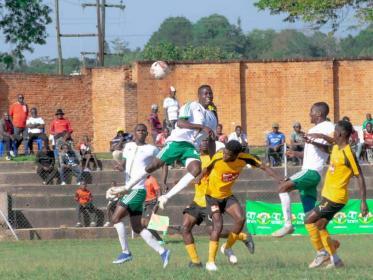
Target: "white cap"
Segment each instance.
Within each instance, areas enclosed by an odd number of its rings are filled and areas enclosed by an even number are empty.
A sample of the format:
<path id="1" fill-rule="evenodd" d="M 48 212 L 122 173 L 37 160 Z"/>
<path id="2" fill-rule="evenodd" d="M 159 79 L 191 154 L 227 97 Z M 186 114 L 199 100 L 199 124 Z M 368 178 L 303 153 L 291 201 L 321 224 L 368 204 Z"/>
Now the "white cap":
<path id="1" fill-rule="evenodd" d="M 158 105 L 156 104 L 152 104 L 151 107 L 152 111 L 154 109 L 158 109 Z"/>
<path id="2" fill-rule="evenodd" d="M 175 92 L 176 92 L 176 88 L 174 86 L 170 86 L 170 91 Z"/>

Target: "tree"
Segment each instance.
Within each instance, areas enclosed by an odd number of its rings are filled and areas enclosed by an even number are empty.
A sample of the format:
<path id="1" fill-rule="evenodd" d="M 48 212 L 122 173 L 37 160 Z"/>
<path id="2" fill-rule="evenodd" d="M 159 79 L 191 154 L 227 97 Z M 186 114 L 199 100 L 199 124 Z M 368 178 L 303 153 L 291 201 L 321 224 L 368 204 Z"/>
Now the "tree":
<path id="1" fill-rule="evenodd" d="M 46 30 L 46 25 L 50 23 L 51 19 L 49 16 L 51 9 L 46 5 L 42 3 L 42 0 L 0 0 L 0 31 L 4 34 L 6 43 L 11 43 L 14 47 L 10 53 L 0 53 L 0 62 L 4 64 L 8 67 L 11 67 L 17 60 L 20 61 L 24 59 L 23 52 L 26 51 L 33 51 L 32 44 L 46 44 L 45 40 L 47 35 Z"/>
<path id="2" fill-rule="evenodd" d="M 252 59 L 261 59 L 266 58 L 266 54 L 271 51 L 273 39 L 275 38 L 276 34 L 275 30 L 270 29 L 266 30 L 261 30 L 255 29 L 247 35 L 247 40 L 249 41 L 250 47 L 247 51 L 246 53 L 246 57 Z"/>
<path id="3" fill-rule="evenodd" d="M 341 40 L 340 44 L 341 50 L 341 55 L 347 57 L 360 57 L 373 56 L 373 23 L 367 28 L 359 32 L 359 34 L 354 37 L 350 35 L 347 37 Z"/>
<path id="4" fill-rule="evenodd" d="M 368 23 L 373 22 L 373 5 L 372 0 L 293 0 L 257 0 L 255 4 L 260 10 L 270 10 L 271 14 L 278 14 L 285 13 L 286 15 L 285 21 L 293 22 L 300 19 L 306 22 L 313 23 L 318 27 L 319 27 L 327 23 L 331 23 L 332 29 L 336 30 L 343 19 L 343 14 L 348 9 L 353 12 L 356 17 L 363 23 Z"/>

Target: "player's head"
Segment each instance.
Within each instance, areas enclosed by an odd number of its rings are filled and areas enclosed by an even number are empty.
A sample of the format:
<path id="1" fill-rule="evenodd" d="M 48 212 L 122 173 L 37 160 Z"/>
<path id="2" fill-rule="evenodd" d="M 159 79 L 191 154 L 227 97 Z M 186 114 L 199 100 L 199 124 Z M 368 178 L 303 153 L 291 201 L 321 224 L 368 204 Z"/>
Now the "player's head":
<path id="1" fill-rule="evenodd" d="M 317 102 L 312 105 L 310 113 L 311 123 L 316 124 L 326 120 L 327 116 L 329 113 L 329 107 L 327 103 L 323 102 Z"/>
<path id="2" fill-rule="evenodd" d="M 138 143 L 145 143 L 145 140 L 148 134 L 147 128 L 145 124 L 140 123 L 135 126 L 134 134 L 135 142 Z"/>
<path id="3" fill-rule="evenodd" d="M 205 155 L 209 153 L 208 149 L 209 147 L 209 141 L 207 137 L 205 138 L 201 141 L 200 148 L 200 153 Z"/>
<path id="4" fill-rule="evenodd" d="M 369 133 L 372 133 L 373 127 L 372 123 L 368 123 L 367 122 L 366 129 Z"/>
<path id="5" fill-rule="evenodd" d="M 372 118 L 371 114 L 369 113 L 366 114 L 366 119 L 369 120 L 373 119 Z"/>
<path id="6" fill-rule="evenodd" d="M 293 125 L 293 127 L 294 131 L 299 132 L 301 131 L 301 124 L 299 122 L 295 122 Z"/>
<path id="7" fill-rule="evenodd" d="M 346 121 L 351 122 L 349 117 L 347 116 L 345 116 L 341 119 L 344 121 Z"/>
<path id="8" fill-rule="evenodd" d="M 208 85 L 201 85 L 198 89 L 198 93 L 199 103 L 205 108 L 207 108 L 213 101 L 213 93 L 212 88 Z"/>
<path id="9" fill-rule="evenodd" d="M 272 126 L 272 130 L 274 133 L 278 133 L 279 129 L 279 124 L 277 123 L 273 123 Z"/>
<path id="10" fill-rule="evenodd" d="M 218 124 L 216 130 L 216 131 L 218 135 L 221 134 L 222 134 L 223 126 L 222 124 Z"/>
<path id="11" fill-rule="evenodd" d="M 171 98 L 175 98 L 176 94 L 176 88 L 174 86 L 170 86 L 169 95 Z"/>
<path id="12" fill-rule="evenodd" d="M 347 121 L 343 120 L 339 121 L 338 121 L 335 127 L 334 136 L 336 143 L 348 143 L 350 135 L 351 135 L 353 131 L 353 127 L 351 123 Z"/>
<path id="13" fill-rule="evenodd" d="M 235 127 L 235 131 L 238 137 L 239 136 L 240 136 L 242 132 L 242 127 L 239 125 Z"/>
<path id="14" fill-rule="evenodd" d="M 230 140 L 226 145 L 223 151 L 223 160 L 226 162 L 230 162 L 236 160 L 237 157 L 242 150 L 242 146 L 239 142 L 235 140 Z"/>
<path id="15" fill-rule="evenodd" d="M 151 108 L 152 113 L 158 113 L 158 105 L 157 104 L 153 104 L 152 103 Z"/>
<path id="16" fill-rule="evenodd" d="M 37 117 L 37 110 L 34 106 L 33 108 L 31 108 L 30 112 L 32 117 L 35 118 Z"/>

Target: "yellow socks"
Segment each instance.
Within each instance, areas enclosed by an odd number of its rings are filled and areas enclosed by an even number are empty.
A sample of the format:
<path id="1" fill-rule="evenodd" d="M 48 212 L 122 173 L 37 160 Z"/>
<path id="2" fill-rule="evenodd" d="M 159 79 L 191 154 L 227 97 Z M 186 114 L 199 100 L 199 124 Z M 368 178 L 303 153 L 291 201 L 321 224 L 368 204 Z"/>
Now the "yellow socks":
<path id="1" fill-rule="evenodd" d="M 219 244 L 219 242 L 217 241 L 210 241 L 209 244 L 209 253 L 208 262 L 211 263 L 215 263 L 215 260 Z"/>
<path id="2" fill-rule="evenodd" d="M 240 232 L 238 235 L 238 240 L 243 241 L 247 239 L 248 235 L 246 233 Z"/>
<path id="3" fill-rule="evenodd" d="M 315 224 L 305 224 L 305 226 L 310 236 L 310 239 L 313 246 L 316 251 L 319 251 L 324 248 L 324 246 L 320 236 L 320 233 L 318 229 Z"/>
<path id="4" fill-rule="evenodd" d="M 247 239 L 247 234 L 242 232 L 241 232 L 238 234 L 236 234 L 232 232 L 230 232 L 228 236 L 228 238 L 225 247 L 226 249 L 230 248 L 234 245 L 237 240 L 241 240 L 242 241 Z"/>
<path id="5" fill-rule="evenodd" d="M 201 263 L 201 262 L 198 256 L 195 244 L 193 242 L 192 244 L 186 245 L 185 246 L 187 252 L 190 258 L 193 263 Z"/>
<path id="6" fill-rule="evenodd" d="M 333 256 L 335 254 L 336 250 L 335 246 L 335 242 L 331 239 L 329 234 L 327 230 L 321 230 L 319 231 L 322 243 L 325 249 L 329 254 L 331 256 Z"/>

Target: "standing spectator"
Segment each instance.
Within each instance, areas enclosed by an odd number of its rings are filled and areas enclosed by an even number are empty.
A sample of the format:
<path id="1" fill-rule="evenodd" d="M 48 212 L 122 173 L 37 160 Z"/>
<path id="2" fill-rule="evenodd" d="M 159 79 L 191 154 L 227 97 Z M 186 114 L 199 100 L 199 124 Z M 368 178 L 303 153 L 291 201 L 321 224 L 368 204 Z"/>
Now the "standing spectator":
<path id="1" fill-rule="evenodd" d="M 160 120 L 159 122 L 158 113 L 158 105 L 154 104 L 150 106 L 152 111 L 148 119 L 149 124 L 151 129 L 151 135 L 153 140 L 153 144 L 155 144 L 157 135 L 162 132 L 162 126 Z"/>
<path id="2" fill-rule="evenodd" d="M 57 139 L 64 136 L 66 132 L 67 132 L 71 134 L 73 132 L 70 121 L 69 120 L 64 118 L 64 113 L 62 109 L 57 109 L 56 114 L 55 112 L 56 119 L 52 121 L 51 125 L 50 126 L 50 132 L 54 137 L 55 143 L 57 140 Z"/>
<path id="3" fill-rule="evenodd" d="M 113 158 L 116 163 L 116 166 L 121 165 L 121 161 L 123 152 L 124 145 L 129 142 L 131 142 L 133 138 L 132 134 L 128 133 L 125 133 L 123 128 L 119 128 L 118 127 L 116 136 L 110 141 L 110 150 L 112 153 Z"/>
<path id="4" fill-rule="evenodd" d="M 217 141 L 221 142 L 225 144 L 228 142 L 228 138 L 223 132 L 223 126 L 222 124 L 218 124 L 217 127 L 216 131 L 217 133 Z M 246 141 L 247 143 L 247 138 Z M 233 135 L 232 137 L 234 137 Z"/>
<path id="5" fill-rule="evenodd" d="M 372 117 L 370 113 L 367 113 L 366 115 L 366 119 L 363 124 L 362 126 L 363 130 L 365 130 L 368 123 L 371 123 L 373 126 L 373 121 Z"/>
<path id="6" fill-rule="evenodd" d="M 47 150 L 47 146 L 43 146 L 41 151 L 39 151 L 36 155 L 36 159 L 35 161 L 37 165 L 37 174 L 42 178 L 44 186 L 45 185 L 47 185 L 54 181 L 52 180 L 57 177 L 58 172 L 56 168 L 55 167 L 55 160 L 54 153 L 48 149 Z"/>
<path id="7" fill-rule="evenodd" d="M 293 126 L 294 131 L 291 134 L 291 150 L 299 152 L 303 152 L 304 148 L 305 141 L 304 140 L 304 133 L 301 129 L 301 125 L 299 122 L 295 122 Z M 298 157 L 293 157 L 292 159 L 294 165 L 301 164 L 302 159 Z"/>
<path id="8" fill-rule="evenodd" d="M 93 152 L 93 150 L 90 139 L 89 138 L 86 134 L 83 138 L 83 143 L 81 143 L 79 147 L 80 151 L 80 155 L 82 156 L 82 166 L 84 171 L 90 171 L 89 164 L 91 160 L 93 160 L 95 164 L 96 168 L 100 168 L 101 171 L 102 169 L 103 168 L 99 166 L 96 155 Z M 83 166 L 84 163 L 84 168 Z"/>
<path id="9" fill-rule="evenodd" d="M 246 134 L 242 132 L 242 127 L 239 125 L 235 127 L 235 132 L 231 133 L 228 138 L 228 141 L 235 140 L 239 142 L 241 142 L 240 143 L 244 149 L 246 149 L 248 145 L 248 142 Z"/>
<path id="10" fill-rule="evenodd" d="M 16 142 L 16 151 L 18 151 L 18 149 L 22 142 L 23 142 L 24 148 L 26 152 L 27 148 L 27 135 L 26 122 L 28 115 L 28 106 L 24 101 L 24 97 L 22 94 L 18 94 L 17 101 L 17 102 L 12 104 L 9 109 L 9 114 L 13 124 L 14 128 L 14 134 Z"/>
<path id="11" fill-rule="evenodd" d="M 279 130 L 279 124 L 277 123 L 273 123 L 272 128 L 272 132 L 267 135 L 266 140 L 267 152 L 266 150 L 267 156 L 267 160 L 269 160 L 272 165 L 273 166 L 277 166 L 281 165 L 281 163 L 283 155 L 283 146 L 285 142 L 285 135 L 281 132 Z"/>
<path id="12" fill-rule="evenodd" d="M 179 104 L 176 98 L 176 91 L 175 87 L 171 86 L 170 89 L 169 93 L 169 97 L 165 98 L 163 103 L 163 107 L 165 112 L 166 123 L 171 132 L 175 127 L 178 117 Z"/>
<path id="13" fill-rule="evenodd" d="M 106 208 L 107 212 L 107 221 L 104 225 L 104 227 L 109 227 L 111 224 L 111 218 L 113 214 L 116 207 L 116 205 L 119 199 L 119 197 L 115 196 L 117 197 L 111 198 L 106 198 L 109 200 Z M 117 183 L 114 179 L 111 184 L 111 187 L 116 187 L 117 185 Z"/>
<path id="14" fill-rule="evenodd" d="M 358 131 L 357 132 L 353 126 L 352 125 L 353 130 L 351 134 L 349 139 L 349 143 L 351 148 L 355 154 L 356 155 L 356 159 L 359 160 L 361 154 L 363 143 L 360 143 L 360 141 Z M 352 124 L 349 117 L 347 116 L 345 116 L 341 119 L 348 122 Z"/>
<path id="15" fill-rule="evenodd" d="M 12 150 L 12 144 L 15 139 L 14 132 L 14 128 L 12 122 L 8 113 L 4 111 L 3 117 L 0 121 L 0 141 L 2 141 L 5 145 L 5 152 L 4 154 L 6 155 L 5 159 L 7 160 L 11 160 L 11 156 L 14 156 L 14 152 Z"/>
<path id="16" fill-rule="evenodd" d="M 166 139 L 170 136 L 170 132 L 168 128 L 166 127 L 165 127 L 162 132 L 157 135 L 156 140 L 156 141 L 155 145 L 160 148 L 161 148 L 165 145 Z"/>
<path id="17" fill-rule="evenodd" d="M 87 188 L 87 183 L 83 182 L 81 187 L 79 187 L 76 191 L 75 196 L 75 200 L 77 203 L 76 214 L 77 212 L 77 222 L 76 227 L 80 227 L 82 226 L 81 219 L 81 214 L 90 216 L 89 217 L 90 223 L 91 228 L 96 226 L 95 215 L 97 220 L 97 209 L 94 205 L 92 201 L 93 199 L 91 191 Z"/>
<path id="18" fill-rule="evenodd" d="M 65 174 L 67 171 L 71 171 L 73 175 L 77 178 L 77 185 L 81 185 L 80 184 L 82 173 L 82 171 L 80 167 L 80 157 L 77 152 L 71 150 L 67 144 L 63 144 L 62 146 L 62 150 L 59 156 L 60 167 L 60 171 L 61 185 L 66 185 Z"/>
<path id="19" fill-rule="evenodd" d="M 366 125 L 366 131 L 364 131 L 364 144 L 366 151 L 367 155 L 367 159 L 369 163 L 369 164 L 373 164 L 373 126 L 369 121 Z"/>
<path id="20" fill-rule="evenodd" d="M 32 116 L 28 118 L 26 122 L 26 125 L 28 129 L 28 147 L 31 154 L 33 154 L 33 141 L 38 138 L 42 139 L 44 146 L 48 149 L 49 149 L 48 140 L 48 138 L 44 132 L 45 127 L 45 123 L 43 119 L 40 117 L 38 117 L 37 110 L 36 108 L 32 108 L 30 111 L 31 115 Z"/>

